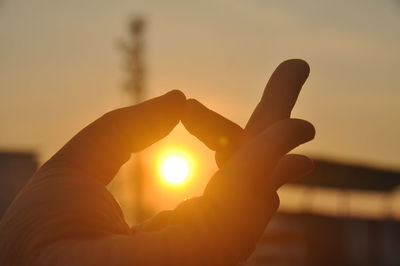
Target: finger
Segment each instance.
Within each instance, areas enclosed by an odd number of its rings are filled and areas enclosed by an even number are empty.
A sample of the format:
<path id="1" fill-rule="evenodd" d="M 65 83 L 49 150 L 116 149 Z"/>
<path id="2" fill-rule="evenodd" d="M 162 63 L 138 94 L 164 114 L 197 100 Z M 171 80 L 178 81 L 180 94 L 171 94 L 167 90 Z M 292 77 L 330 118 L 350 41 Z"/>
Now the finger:
<path id="1" fill-rule="evenodd" d="M 315 130 L 312 124 L 306 121 L 298 119 L 287 119 L 277 122 L 260 134 L 244 148 L 242 153 L 235 160 L 245 161 L 238 170 L 247 171 L 264 179 L 266 175 L 271 174 L 278 162 L 283 156 L 298 146 L 313 139 L 315 135 Z"/>
<path id="2" fill-rule="evenodd" d="M 206 188 L 202 198 L 211 208 L 190 208 L 190 201 L 174 211 L 178 214 L 173 218 L 185 221 L 188 217 L 192 217 L 195 223 L 205 224 L 201 217 L 213 217 L 218 214 L 219 219 L 212 221 L 212 225 L 224 224 L 222 232 L 226 232 L 225 234 L 230 243 L 241 243 L 240 251 L 252 250 L 252 246 L 264 230 L 267 223 L 279 205 L 279 198 L 272 183 L 267 187 L 264 181 L 272 178 L 265 178 L 266 174 L 271 173 L 281 157 L 295 147 L 312 139 L 315 133 L 313 126 L 304 120 L 287 119 L 276 123 L 241 148 L 228 163 L 224 165 L 210 181 Z M 204 216 L 193 214 L 193 210 L 205 210 L 213 210 L 210 214 Z M 279 161 L 284 164 L 290 158 L 298 158 L 288 156 L 287 159 Z M 226 221 L 234 221 L 234 223 L 226 223 Z M 241 252 L 234 252 L 240 255 Z"/>
<path id="3" fill-rule="evenodd" d="M 123 163 L 128 160 L 132 152 L 137 152 L 166 136 L 175 126 L 181 118 L 185 102 L 185 97 L 183 93 L 179 91 L 172 91 L 164 95 L 133 106 L 119 109 L 109 112 L 85 128 L 69 141 L 46 165 L 55 166 L 60 163 L 62 167 L 66 167 L 81 171 L 88 175 L 98 178 L 102 182 L 107 184 L 115 174 Z"/>
<path id="4" fill-rule="evenodd" d="M 243 130 L 241 127 L 217 113 L 209 109 L 195 99 L 188 99 L 185 108 L 185 113 L 182 119 L 182 123 L 189 132 L 196 137 L 212 150 L 216 150 L 216 156 L 215 154 L 217 164 L 219 168 L 240 145 L 243 138 Z"/>
<path id="5" fill-rule="evenodd" d="M 265 185 L 271 183 L 271 174 L 281 157 L 296 147 L 313 139 L 315 135 L 315 130 L 311 123 L 298 119 L 287 119 L 279 121 L 245 144 L 217 173 L 210 181 L 205 191 L 208 194 L 212 194 L 217 198 L 219 193 L 229 193 L 233 192 L 236 195 L 242 191 L 250 193 L 254 193 L 260 190 L 265 192 Z M 267 189 L 274 190 L 273 186 L 269 185 Z M 230 190 L 228 186 L 233 186 Z"/>
<path id="6" fill-rule="evenodd" d="M 168 211 L 163 211 L 146 221 L 138 226 L 136 226 L 131 229 L 132 233 L 134 233 L 137 231 L 144 231 L 149 232 L 158 231 L 164 228 L 171 223 L 174 213 L 172 210 L 166 210 Z"/>
<path id="7" fill-rule="evenodd" d="M 249 235 L 251 235 L 253 240 L 262 232 L 271 215 L 278 207 L 279 201 L 275 202 L 271 201 L 270 197 L 276 195 L 276 184 L 273 173 L 278 163 L 285 154 L 296 147 L 314 138 L 315 132 L 314 128 L 310 123 L 303 120 L 295 119 L 286 119 L 278 122 L 269 127 L 260 134 L 242 146 L 208 183 L 203 196 L 215 205 L 218 211 L 223 212 L 225 216 L 242 225 L 242 228 L 249 228 Z"/>
<path id="8" fill-rule="evenodd" d="M 255 109 L 245 128 L 246 139 L 253 137 L 262 132 L 266 128 L 278 120 L 289 118 L 291 111 L 295 104 L 301 89 L 309 74 L 310 69 L 308 65 L 305 61 L 298 59 L 286 60 L 278 66 L 272 75 L 267 84 L 260 102 Z"/>
<path id="9" fill-rule="evenodd" d="M 314 164 L 312 160 L 306 156 L 302 155 L 294 154 L 289 154 L 282 157 L 279 161 L 271 177 L 272 185 L 275 189 L 277 189 L 286 183 L 297 179 L 307 175 L 314 169 Z"/>
<path id="10" fill-rule="evenodd" d="M 243 132 L 241 127 L 217 113 L 209 109 L 195 99 L 188 99 L 186 102 L 185 113 L 181 120 L 186 129 L 193 135 L 197 137 L 201 141 L 209 148 L 214 151 L 228 148 L 231 146 L 236 146 Z"/>
<path id="11" fill-rule="evenodd" d="M 267 84 L 260 102 L 255 109 L 246 126 L 241 141 L 244 142 L 255 136 L 261 132 L 266 128 L 275 122 L 282 119 L 289 118 L 291 111 L 295 104 L 301 89 L 309 74 L 310 69 L 308 65 L 305 61 L 298 59 L 292 59 L 281 63 L 275 70 Z M 229 159 L 236 150 L 237 149 L 224 149 L 216 153 L 216 158 L 217 164 L 221 167 L 223 163 Z"/>

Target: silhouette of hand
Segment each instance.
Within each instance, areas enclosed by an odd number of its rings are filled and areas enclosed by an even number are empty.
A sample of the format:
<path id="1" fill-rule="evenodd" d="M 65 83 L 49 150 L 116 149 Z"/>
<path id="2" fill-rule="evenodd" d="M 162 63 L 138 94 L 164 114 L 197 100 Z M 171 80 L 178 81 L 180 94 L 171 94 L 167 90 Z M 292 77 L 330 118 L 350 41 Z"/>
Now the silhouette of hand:
<path id="1" fill-rule="evenodd" d="M 0 260 L 5 265 L 233 265 L 243 260 L 250 254 L 271 216 L 277 209 L 279 202 L 276 192 L 277 188 L 288 180 L 305 174 L 313 167 L 309 158 L 299 155 L 286 155 L 291 149 L 314 138 L 314 128 L 309 122 L 288 118 L 309 71 L 307 64 L 300 60 L 289 60 L 280 65 L 270 79 L 263 96 L 244 130 L 238 126 L 194 100 L 186 100 L 182 92 L 174 91 L 137 105 L 112 111 L 89 125 L 74 137 L 41 168 L 24 188 L 1 221 Z M 181 119 L 188 130 L 216 152 L 216 159 L 220 169 L 211 179 L 202 196 L 185 201 L 174 210 L 162 213 L 143 225 L 131 230 L 125 222 L 119 206 L 105 187 L 111 180 L 122 164 L 128 160 L 132 152 L 138 152 L 166 136 Z"/>

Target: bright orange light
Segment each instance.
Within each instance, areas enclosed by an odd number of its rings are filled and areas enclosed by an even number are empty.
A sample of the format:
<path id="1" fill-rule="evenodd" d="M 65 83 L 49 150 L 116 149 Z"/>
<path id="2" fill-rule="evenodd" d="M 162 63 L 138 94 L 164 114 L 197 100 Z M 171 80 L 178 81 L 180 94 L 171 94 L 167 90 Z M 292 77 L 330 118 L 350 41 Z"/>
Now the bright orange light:
<path id="1" fill-rule="evenodd" d="M 190 156 L 180 150 L 166 150 L 161 156 L 159 166 L 159 172 L 164 181 L 165 181 L 169 184 L 174 185 L 180 185 L 186 182 L 193 170 L 193 164 Z"/>
<path id="2" fill-rule="evenodd" d="M 164 162 L 162 163 L 161 170 L 163 176 L 166 181 L 173 184 L 178 184 L 182 182 L 188 177 L 189 173 L 189 165 L 187 161 L 182 157 L 176 156 L 173 156 L 166 158 Z"/>

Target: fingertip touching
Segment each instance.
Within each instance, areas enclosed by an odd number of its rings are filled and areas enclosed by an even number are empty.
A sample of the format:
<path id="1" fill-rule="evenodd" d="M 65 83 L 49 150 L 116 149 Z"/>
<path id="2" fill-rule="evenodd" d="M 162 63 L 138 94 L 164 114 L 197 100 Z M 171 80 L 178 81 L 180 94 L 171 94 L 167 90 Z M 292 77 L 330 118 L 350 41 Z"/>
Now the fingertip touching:
<path id="1" fill-rule="evenodd" d="M 144 107 L 140 108 L 136 108 L 136 116 L 144 115 L 141 119 L 143 123 L 149 126 L 146 130 L 152 129 L 156 131 L 159 131 L 161 135 L 167 134 L 178 124 L 182 117 L 184 113 L 186 98 L 185 94 L 179 90 L 172 90 L 159 97 L 150 100 L 137 105 L 138 107 L 141 105 Z M 150 131 L 145 134 L 151 133 Z"/>
<path id="2" fill-rule="evenodd" d="M 186 101 L 186 97 L 184 93 L 182 91 L 178 90 L 172 90 L 157 98 L 163 101 L 160 104 L 160 109 L 161 109 L 165 108 L 169 110 L 165 113 L 172 115 L 177 124 L 180 121 L 184 113 Z"/>
<path id="3" fill-rule="evenodd" d="M 178 90 L 175 89 L 168 92 L 163 96 L 166 97 L 170 97 L 172 102 L 173 101 L 174 101 L 179 105 L 183 107 L 185 103 L 186 99 L 186 97 L 184 93 L 182 91 Z"/>

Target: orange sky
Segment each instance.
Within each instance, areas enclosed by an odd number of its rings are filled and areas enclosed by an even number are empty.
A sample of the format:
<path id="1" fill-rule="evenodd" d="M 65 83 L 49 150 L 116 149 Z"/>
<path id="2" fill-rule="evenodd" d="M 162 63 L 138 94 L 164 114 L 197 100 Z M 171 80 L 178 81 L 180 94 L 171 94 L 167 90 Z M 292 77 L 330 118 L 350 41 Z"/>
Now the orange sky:
<path id="1" fill-rule="evenodd" d="M 400 111 L 398 102 L 400 98 L 400 6 L 394 1 L 278 1 L 274 3 L 259 0 L 243 1 L 236 0 L 170 1 L 97 1 L 7 0 L 0 7 L 0 146 L 4 149 L 29 149 L 39 152 L 41 161 L 45 160 L 82 127 L 105 112 L 130 103 L 120 88 L 125 79 L 122 54 L 118 49 L 118 43 L 126 35 L 126 24 L 131 14 L 143 14 L 149 22 L 147 59 L 148 69 L 148 97 L 153 97 L 171 89 L 181 89 L 190 97 L 194 97 L 243 126 L 261 94 L 263 86 L 276 65 L 287 58 L 304 58 L 311 65 L 311 74 L 294 112 L 294 116 L 308 119 L 316 125 L 317 136 L 314 142 L 301 149 L 312 155 L 400 169 Z M 196 144 L 191 137 L 185 136 L 192 149 L 198 149 L 207 166 L 202 173 L 206 177 L 215 169 L 210 153 Z M 172 142 L 182 138 L 182 131 L 168 138 Z M 151 157 L 155 152 L 155 148 L 147 154 Z"/>

